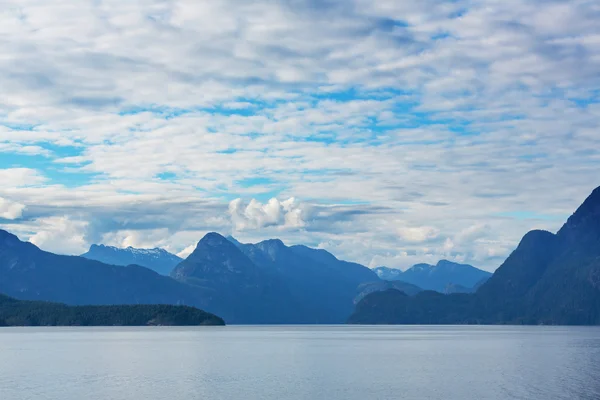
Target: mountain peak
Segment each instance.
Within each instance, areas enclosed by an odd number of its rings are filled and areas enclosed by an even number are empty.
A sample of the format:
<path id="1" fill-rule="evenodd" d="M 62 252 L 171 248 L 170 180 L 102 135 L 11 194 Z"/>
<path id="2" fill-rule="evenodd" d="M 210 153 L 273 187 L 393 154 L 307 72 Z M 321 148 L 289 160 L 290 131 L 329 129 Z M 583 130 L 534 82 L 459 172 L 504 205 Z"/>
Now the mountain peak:
<path id="1" fill-rule="evenodd" d="M 570 236 L 577 235 L 578 232 L 586 234 L 588 230 L 592 229 L 598 232 L 598 226 L 600 226 L 600 187 L 598 187 L 590 194 L 582 204 L 568 220 L 558 233 L 560 235 L 566 235 Z"/>
<path id="2" fill-rule="evenodd" d="M 463 263 L 459 263 L 444 259 L 442 259 L 434 266 L 437 268 L 476 268 L 471 265 Z"/>
<path id="3" fill-rule="evenodd" d="M 430 270 L 435 266 L 430 264 L 424 263 L 418 263 L 420 264 L 416 264 L 409 268 L 407 271 L 419 271 Z"/>
<path id="4" fill-rule="evenodd" d="M 282 240 L 278 239 L 268 239 L 258 243 L 257 245 L 274 248 L 281 248 L 286 247 Z"/>
<path id="5" fill-rule="evenodd" d="M 443 259 L 437 262 L 436 267 L 442 267 L 448 265 L 454 265 L 458 264 L 445 259 Z"/>
<path id="6" fill-rule="evenodd" d="M 391 281 L 399 279 L 403 272 L 401 270 L 393 268 L 385 267 L 386 266 L 381 266 L 373 269 L 373 270 L 377 275 L 380 278 L 384 280 L 389 280 Z"/>
<path id="7" fill-rule="evenodd" d="M 231 242 L 227 238 L 220 234 L 215 232 L 209 232 L 199 241 L 195 249 L 188 258 L 193 258 L 204 257 L 204 253 L 212 251 L 212 249 L 219 248 L 226 252 L 230 252 L 233 249 L 238 250 L 238 246 Z"/>
<path id="8" fill-rule="evenodd" d="M 0 245 L 7 244 L 13 244 L 19 241 L 18 237 L 4 230 L 0 229 Z"/>
<path id="9" fill-rule="evenodd" d="M 236 245 L 220 234 L 212 232 L 205 235 L 199 242 L 195 250 L 188 257 L 175 267 L 171 273 L 171 277 L 184 281 L 191 279 L 211 280 L 215 284 L 225 289 L 236 282 L 250 288 L 260 287 L 260 270 Z"/>
<path id="10" fill-rule="evenodd" d="M 199 241 L 198 246 L 202 245 L 207 246 L 213 247 L 218 246 L 225 244 L 233 244 L 226 238 L 220 234 L 215 232 L 209 232 Z"/>
<path id="11" fill-rule="evenodd" d="M 543 230 L 531 230 L 524 235 L 519 244 L 518 247 L 525 247 L 535 245 L 541 242 L 545 243 L 547 239 L 551 240 L 555 236 L 553 233 Z"/>
<path id="12" fill-rule="evenodd" d="M 92 244 L 88 252 L 82 255 L 82 257 L 102 262 L 106 264 L 125 266 L 134 264 L 148 268 L 162 275 L 168 275 L 175 265 L 183 260 L 163 249 L 159 248 L 146 249 L 130 247 L 122 248 L 100 244 Z"/>
<path id="13" fill-rule="evenodd" d="M 550 232 L 543 230 L 532 230 L 525 234 L 517 246 L 515 251 L 538 252 L 544 252 L 549 254 L 554 252 L 557 250 L 558 242 L 558 236 Z"/>
<path id="14" fill-rule="evenodd" d="M 89 251 L 97 250 L 102 249 L 110 248 L 110 246 L 107 246 L 103 244 L 92 244 L 89 249 Z"/>
<path id="15" fill-rule="evenodd" d="M 229 241 L 237 246 L 239 246 L 243 244 L 231 235 L 229 235 L 225 238 Z"/>
<path id="16" fill-rule="evenodd" d="M 388 280 L 400 280 L 417 286 L 423 289 L 436 291 L 441 293 L 445 293 L 449 285 L 460 286 L 471 289 L 479 282 L 491 276 L 489 272 L 481 270 L 467 264 L 460 264 L 447 260 L 441 260 L 435 265 L 423 263 L 415 265 L 403 272 L 398 270 L 394 271 L 383 268 L 377 268 L 376 271 L 381 279 Z"/>
<path id="17" fill-rule="evenodd" d="M 288 249 L 283 242 L 279 239 L 269 239 L 258 243 L 255 246 L 259 249 L 265 254 L 273 260 L 283 254 Z"/>

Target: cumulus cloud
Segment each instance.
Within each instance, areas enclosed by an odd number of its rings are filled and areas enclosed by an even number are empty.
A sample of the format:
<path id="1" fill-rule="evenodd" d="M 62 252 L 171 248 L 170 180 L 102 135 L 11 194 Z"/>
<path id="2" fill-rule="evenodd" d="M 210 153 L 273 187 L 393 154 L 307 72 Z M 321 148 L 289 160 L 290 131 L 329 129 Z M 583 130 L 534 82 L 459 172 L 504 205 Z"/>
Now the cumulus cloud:
<path id="1" fill-rule="evenodd" d="M 293 197 L 283 201 L 273 198 L 264 204 L 254 199 L 247 203 L 238 198 L 230 202 L 229 207 L 229 214 L 235 230 L 241 231 L 249 229 L 257 229 L 275 226 L 281 228 L 299 228 L 304 227 L 306 223 L 303 219 L 303 205 Z"/>
<path id="2" fill-rule="evenodd" d="M 16 219 L 22 216 L 23 210 L 25 209 L 25 205 L 0 197 L 0 217 L 5 219 L 12 220 Z"/>
<path id="3" fill-rule="evenodd" d="M 87 245 L 85 237 L 88 224 L 86 221 L 73 220 L 68 217 L 64 217 L 52 216 L 54 217 L 41 218 L 35 221 L 36 229 L 36 233 L 29 237 L 29 241 L 44 250 L 62 254 L 81 254 L 87 250 Z"/>

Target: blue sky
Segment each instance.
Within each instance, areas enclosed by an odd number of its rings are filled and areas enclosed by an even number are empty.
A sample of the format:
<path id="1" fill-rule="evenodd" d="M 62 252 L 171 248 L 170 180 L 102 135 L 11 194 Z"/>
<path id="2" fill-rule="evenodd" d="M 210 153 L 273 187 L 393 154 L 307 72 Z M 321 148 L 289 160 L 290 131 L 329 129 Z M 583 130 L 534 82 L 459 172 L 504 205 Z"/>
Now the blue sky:
<path id="1" fill-rule="evenodd" d="M 45 249 L 65 254 L 82 254 L 91 243 L 144 247 L 160 246 L 184 256 L 207 231 L 219 231 L 249 242 L 277 236 L 289 244 L 302 243 L 327 249 L 340 257 L 373 266 L 407 267 L 418 262 L 434 262 L 442 258 L 467 262 L 491 270 L 496 269 L 528 230 L 537 228 L 555 231 L 597 185 L 600 160 L 600 5 L 592 1 L 423 1 L 406 4 L 394 0 L 216 1 L 144 0 L 138 2 L 9 0 L 0 15 L 0 39 L 3 44 L 0 78 L 0 226 Z"/>

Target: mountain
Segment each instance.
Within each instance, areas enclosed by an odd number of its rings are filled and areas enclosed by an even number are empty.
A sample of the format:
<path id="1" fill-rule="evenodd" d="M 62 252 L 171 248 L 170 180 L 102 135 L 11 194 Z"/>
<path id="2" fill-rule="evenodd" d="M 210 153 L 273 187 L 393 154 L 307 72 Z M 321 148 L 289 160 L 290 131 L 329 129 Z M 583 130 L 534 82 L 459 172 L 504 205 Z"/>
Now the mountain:
<path id="1" fill-rule="evenodd" d="M 224 325 L 224 320 L 214 315 L 192 307 L 167 305 L 122 305 L 100 306 L 68 306 L 64 304 L 35 301 L 21 301 L 0 294 L 0 326 L 136 326 L 159 325 L 182 326 L 213 325 Z"/>
<path id="2" fill-rule="evenodd" d="M 358 303 L 354 312 L 347 322 L 351 324 L 451 324 L 483 323 L 470 313 L 473 306 L 472 294 L 452 294 L 446 295 L 433 291 L 423 291 L 413 296 L 408 295 L 398 290 L 392 289 L 385 291 L 375 292 L 365 297 Z"/>
<path id="3" fill-rule="evenodd" d="M 432 290 L 444 293 L 455 290 L 463 292 L 474 291 L 474 287 L 481 284 L 482 280 L 488 279 L 492 274 L 469 265 L 456 263 L 445 260 L 441 260 L 436 265 L 424 264 L 417 264 L 403 272 L 399 270 L 383 267 L 373 269 L 381 279 L 388 280 L 400 280 L 417 286 L 425 290 Z"/>
<path id="4" fill-rule="evenodd" d="M 366 282 L 380 281 L 375 272 L 361 265 L 340 260 L 326 251 L 302 246 L 287 246 L 279 239 L 266 240 L 255 244 L 243 244 L 231 237 L 226 238 L 216 233 L 210 233 L 201 240 L 193 253 L 173 270 L 171 276 L 179 281 L 213 291 L 214 304 L 222 304 L 223 308 L 211 309 L 224 317 L 241 314 L 252 317 L 252 323 L 343 323 L 352 312 L 358 286 Z"/>
<path id="5" fill-rule="evenodd" d="M 594 325 L 600 325 L 600 188 L 596 188 L 556 234 L 538 230 L 527 233 L 513 252 L 491 277 L 473 294 L 451 294 L 447 295 L 426 291 L 411 297 L 395 290 L 374 293 L 367 296 L 358 304 L 354 313 L 348 321 L 352 323 L 415 323 L 419 324 L 434 323 L 484 323 Z"/>
<path id="6" fill-rule="evenodd" d="M 137 249 L 132 247 L 122 248 L 95 244 L 90 247 L 89 251 L 80 256 L 89 259 L 99 261 L 106 264 L 123 266 L 134 265 L 139 265 L 150 269 L 164 276 L 168 276 L 174 267 L 183 260 L 179 257 L 170 253 L 163 249 L 158 248 L 150 249 Z"/>
<path id="7" fill-rule="evenodd" d="M 461 285 L 455 284 L 447 284 L 442 293 L 446 294 L 459 293 L 472 293 L 478 290 L 474 287 L 469 288 Z"/>
<path id="8" fill-rule="evenodd" d="M 390 281 L 400 280 L 402 275 L 403 271 L 402 271 L 398 269 L 381 266 L 381 267 L 374 268 L 373 271 L 377 274 L 379 278 L 383 280 Z"/>
<path id="9" fill-rule="evenodd" d="M 404 282 L 400 281 L 379 281 L 375 282 L 364 283 L 358 286 L 358 294 L 354 300 L 354 304 L 358 304 L 363 298 L 372 293 L 377 292 L 381 292 L 386 291 L 392 289 L 402 292 L 409 296 L 413 296 L 424 290 L 409 283 Z"/>
<path id="10" fill-rule="evenodd" d="M 23 300 L 39 300 L 57 302 L 72 305 L 145 304 L 171 304 L 192 305 L 205 309 L 209 305 L 202 293 L 194 288 L 158 274 L 146 268 L 134 265 L 125 267 L 104 264 L 100 262 L 76 256 L 62 256 L 43 251 L 31 243 L 21 241 L 15 236 L 0 229 L 0 293 Z"/>
<path id="11" fill-rule="evenodd" d="M 314 249 L 304 246 L 286 246 L 281 240 L 273 239 L 254 244 L 245 244 L 238 246 L 255 264 L 266 270 L 276 274 L 281 281 L 285 283 L 294 301 L 301 303 L 308 314 L 312 316 L 312 323 L 343 323 L 352 312 L 358 287 L 363 283 L 380 281 L 378 277 L 372 270 L 359 264 L 343 261 L 338 259 L 330 253 L 322 249 Z"/>
<path id="12" fill-rule="evenodd" d="M 57 255 L 43 251 L 30 243 L 20 241 L 16 236 L 0 230 L 0 292 L 22 300 L 39 300 L 78 305 L 178 304 L 198 307 L 220 316 L 229 323 L 256 324 L 343 323 L 352 312 L 357 289 L 360 284 L 379 279 L 372 271 L 360 265 L 339 260 L 326 251 L 300 246 L 287 247 L 279 240 L 266 241 L 253 245 L 236 244 L 216 233 L 207 234 L 188 258 L 180 262 L 171 272 L 170 277 L 162 276 L 147 268 L 136 265 L 123 266 L 111 265 L 83 257 Z M 99 251 L 122 255 L 123 252 L 95 246 L 92 252 Z M 140 253 L 124 250 L 131 254 Z"/>
<path id="13" fill-rule="evenodd" d="M 286 284 L 274 273 L 258 266 L 241 251 L 234 243 L 217 233 L 208 233 L 198 244 L 194 251 L 172 271 L 171 275 L 174 279 L 200 289 L 209 296 L 212 306 L 211 311 L 223 316 L 226 321 L 232 321 L 236 323 L 259 324 L 303 323 L 310 322 L 310 317 L 304 312 L 303 305 L 294 301 Z"/>

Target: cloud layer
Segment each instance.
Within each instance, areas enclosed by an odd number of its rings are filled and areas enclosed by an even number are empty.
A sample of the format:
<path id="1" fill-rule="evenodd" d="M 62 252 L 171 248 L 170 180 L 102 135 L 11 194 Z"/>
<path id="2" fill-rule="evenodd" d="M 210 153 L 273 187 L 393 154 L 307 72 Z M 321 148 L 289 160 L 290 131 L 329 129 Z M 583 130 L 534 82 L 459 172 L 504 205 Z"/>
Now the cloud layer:
<path id="1" fill-rule="evenodd" d="M 597 184 L 600 158 L 600 5 L 588 0 L 422 1 L 411 4 L 391 0 L 197 1 L 188 0 L 120 2 L 9 0 L 0 12 L 0 36 L 4 55 L 0 60 L 0 225 L 51 250 L 75 254 L 98 240 L 118 245 L 163 246 L 176 253 L 190 247 L 207 231 L 216 230 L 253 241 L 276 235 L 293 244 L 301 242 L 330 249 L 339 256 L 368 264 L 401 267 L 445 257 L 494 270 L 527 230 L 534 228 L 556 229 Z"/>

